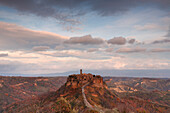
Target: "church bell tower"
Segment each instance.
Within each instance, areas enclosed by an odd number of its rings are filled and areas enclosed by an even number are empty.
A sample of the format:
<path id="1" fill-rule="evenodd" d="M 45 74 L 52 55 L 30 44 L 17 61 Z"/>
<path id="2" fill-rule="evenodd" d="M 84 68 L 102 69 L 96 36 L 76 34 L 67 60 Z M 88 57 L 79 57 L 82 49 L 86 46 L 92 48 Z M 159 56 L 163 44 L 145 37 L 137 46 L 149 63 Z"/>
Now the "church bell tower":
<path id="1" fill-rule="evenodd" d="M 80 69 L 80 75 L 82 75 L 82 69 Z"/>

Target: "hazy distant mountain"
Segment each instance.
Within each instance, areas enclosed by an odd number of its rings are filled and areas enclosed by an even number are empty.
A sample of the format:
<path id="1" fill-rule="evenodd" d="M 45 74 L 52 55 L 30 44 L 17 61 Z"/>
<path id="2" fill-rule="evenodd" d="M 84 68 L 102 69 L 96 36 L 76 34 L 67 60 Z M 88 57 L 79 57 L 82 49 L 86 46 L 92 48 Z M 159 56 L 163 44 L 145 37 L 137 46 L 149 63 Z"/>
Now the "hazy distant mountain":
<path id="1" fill-rule="evenodd" d="M 122 77 L 142 77 L 157 78 L 170 78 L 170 70 L 82 70 L 86 73 L 91 73 L 98 74 L 104 76 Z M 0 74 L 0 75 L 9 76 L 32 76 L 36 77 L 41 76 L 67 76 L 71 74 L 78 73 L 80 72 L 77 71 L 71 71 L 67 72 L 59 73 L 41 74 L 2 74 L 4 73 Z"/>

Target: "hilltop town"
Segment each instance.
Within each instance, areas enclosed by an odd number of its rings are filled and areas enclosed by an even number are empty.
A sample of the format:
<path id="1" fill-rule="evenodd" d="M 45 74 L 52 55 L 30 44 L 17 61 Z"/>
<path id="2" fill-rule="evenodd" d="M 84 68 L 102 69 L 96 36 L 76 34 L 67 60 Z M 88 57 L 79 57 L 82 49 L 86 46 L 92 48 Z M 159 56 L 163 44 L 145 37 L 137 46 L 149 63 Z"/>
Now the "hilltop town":
<path id="1" fill-rule="evenodd" d="M 69 77 L 67 79 L 66 85 L 67 87 L 70 86 L 73 88 L 81 87 L 86 84 L 89 83 L 91 83 L 95 84 L 99 86 L 103 85 L 103 78 L 99 75 L 94 75 L 90 73 L 86 74 L 87 73 L 82 73 L 82 69 L 80 69 L 80 74 L 75 74 L 69 75 Z"/>

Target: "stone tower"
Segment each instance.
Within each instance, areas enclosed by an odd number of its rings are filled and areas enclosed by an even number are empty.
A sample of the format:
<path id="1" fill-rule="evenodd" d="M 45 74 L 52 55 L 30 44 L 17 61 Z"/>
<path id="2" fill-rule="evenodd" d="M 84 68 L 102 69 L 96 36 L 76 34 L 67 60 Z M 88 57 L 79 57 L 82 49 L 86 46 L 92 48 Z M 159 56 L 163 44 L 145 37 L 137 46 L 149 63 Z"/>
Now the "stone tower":
<path id="1" fill-rule="evenodd" d="M 82 69 L 80 69 L 80 75 L 82 75 Z"/>

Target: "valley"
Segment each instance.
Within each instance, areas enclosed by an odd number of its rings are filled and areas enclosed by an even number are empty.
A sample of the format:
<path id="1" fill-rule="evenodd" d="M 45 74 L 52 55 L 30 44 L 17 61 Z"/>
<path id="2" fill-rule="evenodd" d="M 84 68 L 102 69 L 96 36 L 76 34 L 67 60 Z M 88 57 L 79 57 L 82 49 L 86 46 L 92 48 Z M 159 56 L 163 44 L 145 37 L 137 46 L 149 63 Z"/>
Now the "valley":
<path id="1" fill-rule="evenodd" d="M 67 77 L 8 77 L 0 76 L 0 88 L 1 92 L 0 97 L 1 102 L 0 105 L 0 111 L 3 112 L 5 111 L 10 113 L 17 112 L 22 112 L 27 113 L 35 111 L 43 112 L 58 112 L 62 111 L 76 113 L 83 111 L 83 113 L 108 113 L 139 112 L 144 112 L 151 113 L 151 111 L 158 112 L 158 113 L 167 112 L 170 108 L 170 79 L 148 78 L 109 77 L 102 77 L 97 75 L 88 74 L 84 73 L 69 75 L 68 79 Z"/>

